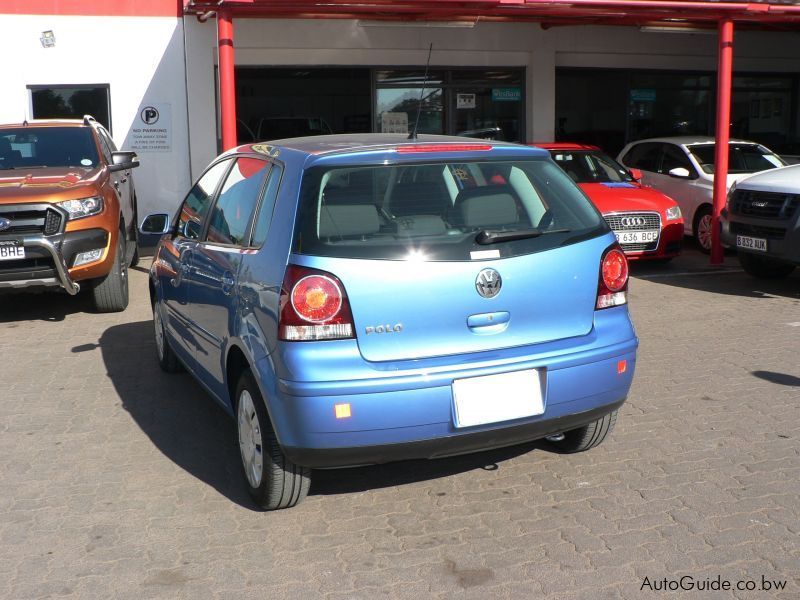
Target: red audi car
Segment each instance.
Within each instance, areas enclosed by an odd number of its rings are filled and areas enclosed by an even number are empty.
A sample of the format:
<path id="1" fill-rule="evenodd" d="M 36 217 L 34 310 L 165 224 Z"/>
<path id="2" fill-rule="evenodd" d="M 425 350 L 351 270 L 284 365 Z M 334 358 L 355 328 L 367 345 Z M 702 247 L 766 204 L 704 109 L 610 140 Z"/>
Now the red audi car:
<path id="1" fill-rule="evenodd" d="M 684 224 L 680 209 L 676 202 L 659 191 L 640 184 L 641 174 L 637 169 L 627 169 L 615 161 L 596 146 L 568 143 L 536 143 L 535 146 L 548 150 L 554 160 L 580 187 L 600 211 L 615 234 L 627 257 L 632 260 L 643 259 L 668 260 L 680 254 Z"/>

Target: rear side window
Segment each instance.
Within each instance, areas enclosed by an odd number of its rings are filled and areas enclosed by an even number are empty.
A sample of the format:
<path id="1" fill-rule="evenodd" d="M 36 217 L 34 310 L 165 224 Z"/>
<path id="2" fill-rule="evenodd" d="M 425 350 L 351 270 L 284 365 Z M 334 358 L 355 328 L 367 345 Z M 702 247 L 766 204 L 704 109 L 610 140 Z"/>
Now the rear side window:
<path id="1" fill-rule="evenodd" d="M 250 223 L 257 204 L 264 179 L 269 169 L 269 162 L 259 159 L 244 157 L 238 159 L 229 172 L 221 190 L 217 201 L 213 208 L 206 237 L 207 241 L 220 244 L 241 246 L 246 244 Z"/>
<path id="2" fill-rule="evenodd" d="M 552 161 L 534 159 L 514 161 L 446 162 L 337 168 L 313 167 L 304 174 L 293 249 L 296 253 L 320 256 L 397 260 L 409 259 L 454 261 L 521 255 L 561 246 L 604 233 L 606 228 L 600 215 L 569 178 Z M 486 233 L 523 232 L 520 238 L 485 244 Z"/>
<path id="3" fill-rule="evenodd" d="M 623 159 L 624 164 L 632 168 L 637 168 L 644 171 L 657 172 L 660 165 L 660 162 L 662 149 L 660 144 L 656 143 L 643 143 L 636 145 L 630 149 Z"/>
<path id="4" fill-rule="evenodd" d="M 259 209 L 254 228 L 253 236 L 251 245 L 255 247 L 260 247 L 266 240 L 272 219 L 273 213 L 281 178 L 283 171 L 283 167 L 275 163 L 270 171 L 267 183 Z"/>
<path id="5" fill-rule="evenodd" d="M 206 216 L 209 212 L 214 194 L 222 177 L 230 164 L 230 160 L 223 160 L 213 166 L 206 171 L 190 191 L 183 203 L 179 212 L 177 230 L 179 235 L 192 239 L 198 239 L 201 233 Z"/>
<path id="6" fill-rule="evenodd" d="M 664 154 L 662 164 L 659 173 L 668 174 L 673 168 L 684 168 L 688 170 L 691 175 L 696 175 L 695 170 L 685 153 L 677 146 L 670 144 L 666 144 L 664 147 Z"/>

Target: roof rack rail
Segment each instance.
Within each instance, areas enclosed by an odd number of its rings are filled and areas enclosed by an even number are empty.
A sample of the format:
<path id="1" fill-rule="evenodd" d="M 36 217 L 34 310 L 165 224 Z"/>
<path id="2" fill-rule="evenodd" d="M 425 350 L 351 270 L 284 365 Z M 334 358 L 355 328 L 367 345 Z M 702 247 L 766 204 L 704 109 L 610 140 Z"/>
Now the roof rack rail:
<path id="1" fill-rule="evenodd" d="M 83 116 L 83 121 L 84 125 L 89 125 L 93 123 L 97 123 L 96 119 L 92 116 L 87 114 Z"/>

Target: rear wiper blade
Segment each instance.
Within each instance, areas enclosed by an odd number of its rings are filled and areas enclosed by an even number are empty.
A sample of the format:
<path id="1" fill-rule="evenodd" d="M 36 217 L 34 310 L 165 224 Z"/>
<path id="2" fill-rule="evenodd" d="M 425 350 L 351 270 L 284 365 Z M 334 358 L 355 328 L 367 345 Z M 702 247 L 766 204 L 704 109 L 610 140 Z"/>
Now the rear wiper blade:
<path id="1" fill-rule="evenodd" d="M 486 245 L 502 242 L 534 238 L 545 234 L 564 233 L 569 233 L 570 229 L 554 229 L 550 230 L 534 229 L 527 229 L 508 231 L 489 230 L 485 229 L 480 232 L 476 238 L 477 244 Z"/>

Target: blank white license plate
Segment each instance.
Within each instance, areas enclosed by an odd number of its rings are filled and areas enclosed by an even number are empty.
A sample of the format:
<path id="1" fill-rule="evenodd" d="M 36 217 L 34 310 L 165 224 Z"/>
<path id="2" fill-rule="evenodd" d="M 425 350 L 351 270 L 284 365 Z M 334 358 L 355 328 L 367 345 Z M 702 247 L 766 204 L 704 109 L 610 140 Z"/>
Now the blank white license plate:
<path id="1" fill-rule="evenodd" d="M 479 377 L 454 380 L 452 387 L 455 410 L 455 427 L 467 427 L 505 421 L 544 414 L 544 400 L 542 392 L 542 372 L 532 369 Z"/>
<path id="2" fill-rule="evenodd" d="M 25 248 L 19 242 L 11 243 L 6 243 L 0 242 L 0 260 L 10 260 L 25 259 Z"/>
<path id="3" fill-rule="evenodd" d="M 645 231 L 625 231 L 615 232 L 617 239 L 620 244 L 633 244 L 650 243 L 658 240 L 659 234 L 659 230 L 649 230 Z"/>
<path id="4" fill-rule="evenodd" d="M 737 235 L 736 242 L 736 247 L 766 252 L 767 250 L 767 239 L 755 238 L 747 236 Z"/>

